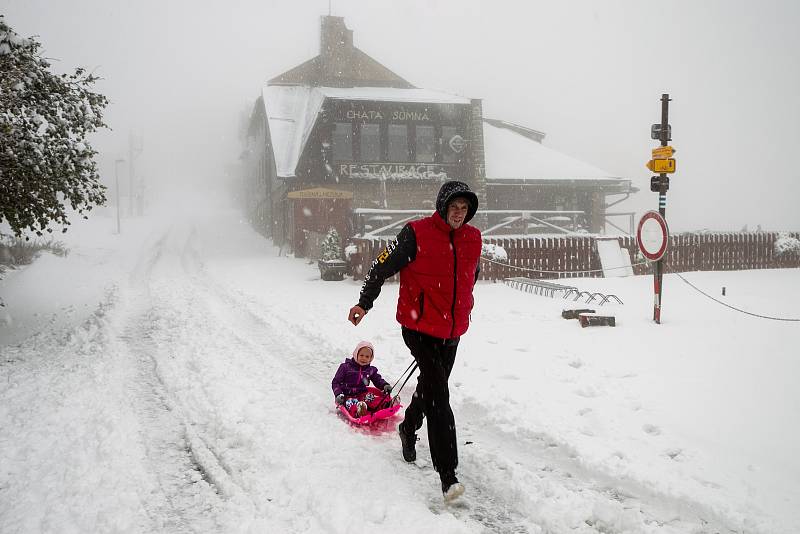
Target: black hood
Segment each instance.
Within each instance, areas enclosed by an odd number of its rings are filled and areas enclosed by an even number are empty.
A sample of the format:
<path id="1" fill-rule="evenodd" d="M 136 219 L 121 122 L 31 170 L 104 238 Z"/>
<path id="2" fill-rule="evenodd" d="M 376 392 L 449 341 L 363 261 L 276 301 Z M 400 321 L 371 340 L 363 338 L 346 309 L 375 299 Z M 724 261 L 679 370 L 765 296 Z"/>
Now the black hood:
<path id="1" fill-rule="evenodd" d="M 447 206 L 450 201 L 456 198 L 461 197 L 468 201 L 469 205 L 469 209 L 464 221 L 465 224 L 471 220 L 477 211 L 478 207 L 478 199 L 475 193 L 471 191 L 469 187 L 466 183 L 458 181 L 448 181 L 443 184 L 440 189 L 436 199 L 436 210 L 443 220 L 447 221 Z"/>

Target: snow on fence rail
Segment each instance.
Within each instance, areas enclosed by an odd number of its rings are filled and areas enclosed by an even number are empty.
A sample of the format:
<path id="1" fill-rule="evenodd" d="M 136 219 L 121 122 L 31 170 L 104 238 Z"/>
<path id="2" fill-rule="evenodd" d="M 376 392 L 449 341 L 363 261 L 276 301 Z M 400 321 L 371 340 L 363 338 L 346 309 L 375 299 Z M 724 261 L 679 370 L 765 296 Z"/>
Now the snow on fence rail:
<path id="1" fill-rule="evenodd" d="M 669 245 L 664 257 L 666 273 L 711 270 L 716 271 L 800 267 L 800 250 L 782 248 L 780 239 L 800 239 L 800 233 L 737 232 L 733 233 L 685 233 L 670 236 Z M 525 237 L 507 238 L 486 236 L 483 243 L 501 247 L 507 255 L 507 262 L 481 261 L 481 280 L 498 280 L 518 276 L 533 278 L 567 278 L 581 276 L 602 276 L 602 269 L 594 236 L 554 237 Z M 352 274 L 358 279 L 363 278 L 375 257 L 390 241 L 385 238 L 352 238 L 357 250 L 349 256 Z M 652 273 L 650 264 L 642 264 L 634 236 L 618 237 L 619 245 L 630 254 L 635 275 Z"/>

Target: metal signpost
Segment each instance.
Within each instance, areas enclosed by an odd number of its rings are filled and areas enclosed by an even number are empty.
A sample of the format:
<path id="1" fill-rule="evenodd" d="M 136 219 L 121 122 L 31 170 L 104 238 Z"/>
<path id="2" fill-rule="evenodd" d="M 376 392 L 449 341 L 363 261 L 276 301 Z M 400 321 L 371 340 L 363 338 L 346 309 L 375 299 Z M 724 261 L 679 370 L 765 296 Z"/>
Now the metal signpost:
<path id="1" fill-rule="evenodd" d="M 659 214 L 664 228 L 665 236 L 664 250 L 666 250 L 666 243 L 668 236 L 666 229 L 665 213 L 666 207 L 666 194 L 669 188 L 669 173 L 674 173 L 676 169 L 676 161 L 672 157 L 676 149 L 667 144 L 671 139 L 671 126 L 668 121 L 668 110 L 670 98 L 668 94 L 662 94 L 661 101 L 661 123 L 651 125 L 651 138 L 660 141 L 661 146 L 652 150 L 652 158 L 646 165 L 649 170 L 660 174 L 651 177 L 651 191 L 659 193 Z M 660 325 L 661 319 L 662 281 L 663 276 L 662 251 L 655 263 L 654 270 L 654 290 L 655 294 L 653 320 Z M 647 224 L 644 217 L 640 223 L 640 231 L 643 223 Z M 640 242 L 640 248 L 647 258 L 648 257 L 644 250 Z M 648 220 L 653 220 L 652 216 Z M 637 241 L 639 236 L 637 231 Z"/>

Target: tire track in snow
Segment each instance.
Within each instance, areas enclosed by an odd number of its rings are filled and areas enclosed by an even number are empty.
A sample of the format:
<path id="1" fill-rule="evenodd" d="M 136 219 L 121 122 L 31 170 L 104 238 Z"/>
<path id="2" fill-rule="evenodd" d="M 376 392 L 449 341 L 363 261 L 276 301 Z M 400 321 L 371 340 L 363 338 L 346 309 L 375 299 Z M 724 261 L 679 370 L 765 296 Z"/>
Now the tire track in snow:
<path id="1" fill-rule="evenodd" d="M 145 248 L 130 276 L 132 286 L 126 311 L 120 319 L 123 326 L 118 338 L 120 347 L 133 367 L 130 389 L 134 399 L 131 405 L 141 423 L 139 438 L 145 451 L 147 468 L 155 479 L 159 490 L 158 494 L 145 496 L 145 505 L 155 528 L 172 532 L 202 532 L 219 529 L 214 520 L 222 514 L 223 504 L 217 495 L 220 483 L 219 479 L 210 474 L 197 459 L 198 454 L 192 446 L 192 436 L 158 371 L 158 362 L 155 356 L 159 348 L 154 341 L 154 324 L 158 323 L 157 310 L 153 306 L 150 282 L 154 270 L 165 253 L 167 244 L 175 229 L 171 227 L 156 236 Z"/>

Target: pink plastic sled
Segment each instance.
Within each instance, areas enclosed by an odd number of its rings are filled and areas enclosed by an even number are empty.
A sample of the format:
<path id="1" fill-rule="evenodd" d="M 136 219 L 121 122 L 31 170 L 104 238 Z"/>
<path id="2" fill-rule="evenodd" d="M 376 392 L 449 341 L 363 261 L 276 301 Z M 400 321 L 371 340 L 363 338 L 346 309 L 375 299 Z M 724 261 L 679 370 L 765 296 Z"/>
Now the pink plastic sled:
<path id="1" fill-rule="evenodd" d="M 346 408 L 342 405 L 337 406 L 339 414 L 345 418 L 349 422 L 354 425 L 370 425 L 378 421 L 390 419 L 395 416 L 402 407 L 402 405 L 398 403 L 385 408 L 381 408 L 374 412 L 370 412 L 358 418 L 353 417 Z M 370 387 L 367 389 L 378 397 L 382 397 L 386 395 L 376 388 Z"/>

